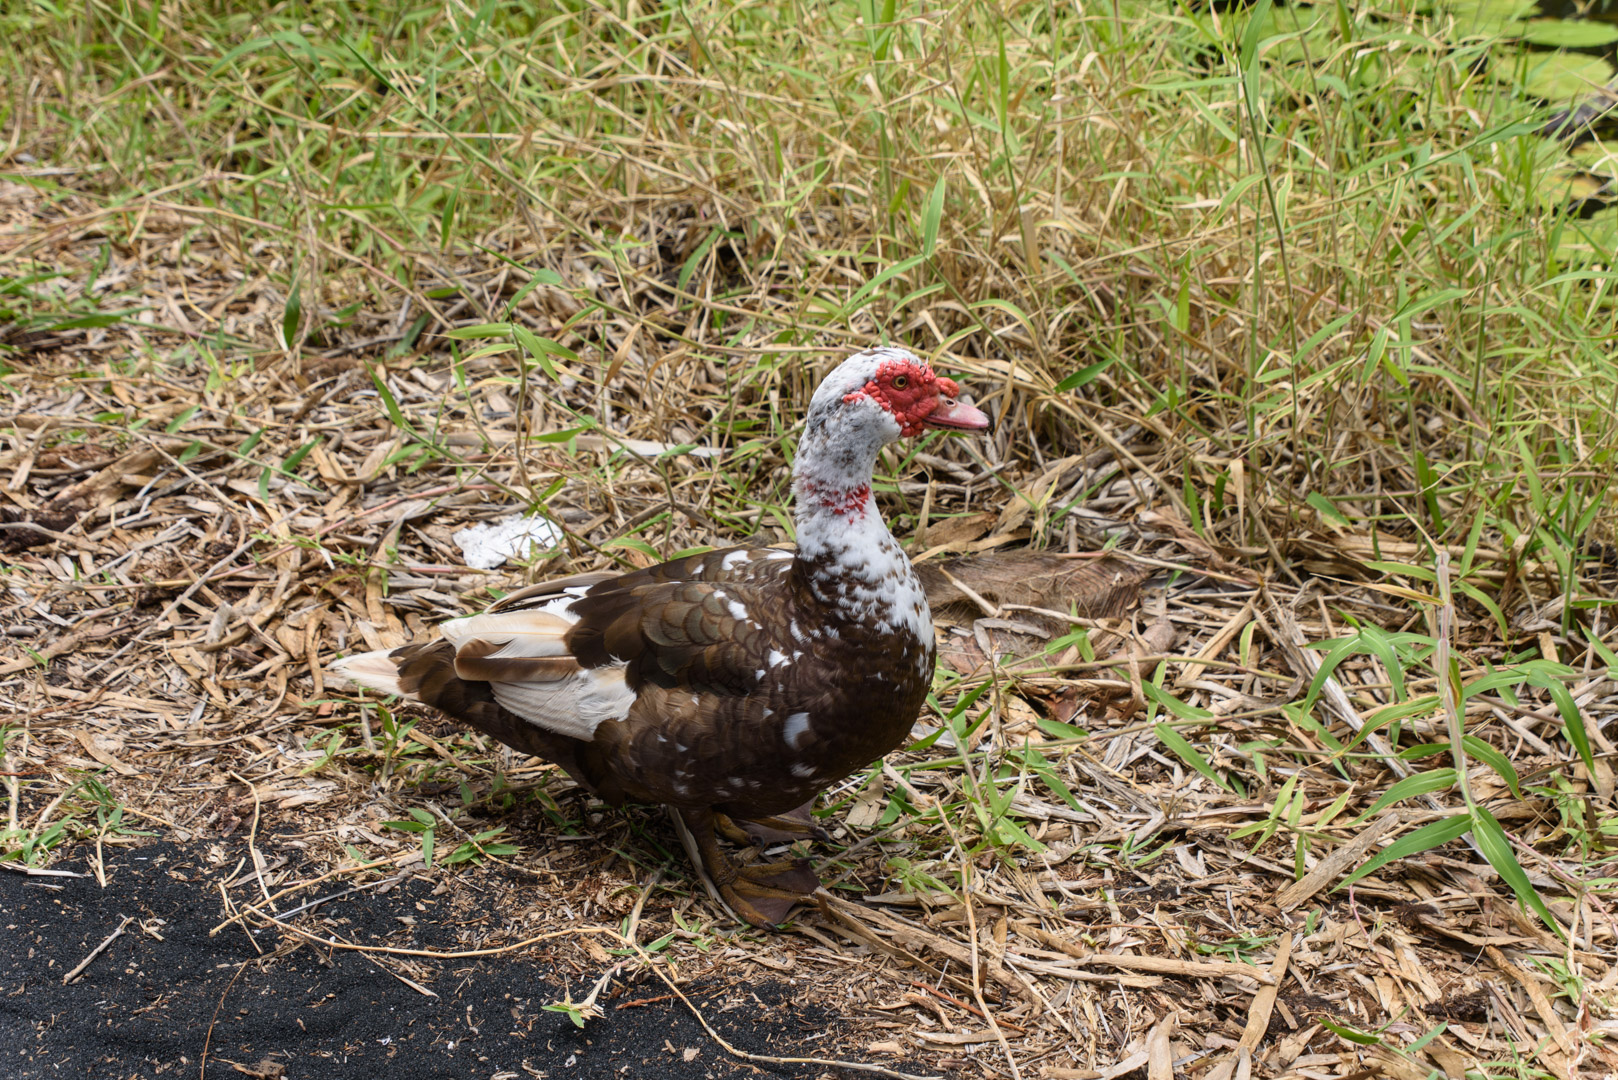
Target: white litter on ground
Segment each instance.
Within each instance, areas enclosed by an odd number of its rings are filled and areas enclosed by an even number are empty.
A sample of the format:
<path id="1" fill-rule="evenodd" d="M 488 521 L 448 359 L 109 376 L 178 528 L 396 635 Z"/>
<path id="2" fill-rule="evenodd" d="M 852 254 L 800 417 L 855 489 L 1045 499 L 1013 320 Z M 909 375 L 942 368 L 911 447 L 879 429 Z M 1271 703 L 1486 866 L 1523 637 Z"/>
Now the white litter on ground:
<path id="1" fill-rule="evenodd" d="M 508 560 L 529 557 L 532 548 L 546 549 L 557 544 L 561 538 L 560 530 L 544 517 L 525 517 L 518 515 L 493 523 L 477 523 L 454 533 L 451 538 L 461 548 L 467 566 L 480 569 L 494 569 Z"/>

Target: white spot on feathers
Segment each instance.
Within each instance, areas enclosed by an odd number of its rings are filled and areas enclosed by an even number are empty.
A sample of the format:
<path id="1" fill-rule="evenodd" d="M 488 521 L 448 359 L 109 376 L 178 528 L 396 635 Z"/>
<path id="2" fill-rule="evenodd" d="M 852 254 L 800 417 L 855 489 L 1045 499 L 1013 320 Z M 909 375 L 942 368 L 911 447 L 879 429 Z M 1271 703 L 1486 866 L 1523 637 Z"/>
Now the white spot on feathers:
<path id="1" fill-rule="evenodd" d="M 800 748 L 802 737 L 807 733 L 809 726 L 809 712 L 796 712 L 789 715 L 783 726 L 783 739 L 794 748 Z"/>
<path id="2" fill-rule="evenodd" d="M 816 771 L 814 767 L 805 763 L 800 762 L 792 765 L 791 770 L 793 775 L 800 778 L 806 779 L 814 775 Z"/>
<path id="3" fill-rule="evenodd" d="M 789 550 L 775 549 L 770 551 L 766 558 L 772 560 L 789 560 L 795 558 L 795 553 Z"/>
<path id="4" fill-rule="evenodd" d="M 746 607 L 741 603 L 732 599 L 728 605 L 729 610 L 733 618 L 740 622 L 746 622 L 749 617 Z"/>
<path id="5" fill-rule="evenodd" d="M 740 550 L 727 554 L 721 561 L 720 567 L 722 571 L 727 572 L 733 571 L 738 566 L 751 560 L 748 551 Z"/>
<path id="6" fill-rule="evenodd" d="M 778 650 L 772 648 L 768 656 L 768 662 L 771 667 L 778 667 L 786 663 L 788 659 L 786 655 Z"/>

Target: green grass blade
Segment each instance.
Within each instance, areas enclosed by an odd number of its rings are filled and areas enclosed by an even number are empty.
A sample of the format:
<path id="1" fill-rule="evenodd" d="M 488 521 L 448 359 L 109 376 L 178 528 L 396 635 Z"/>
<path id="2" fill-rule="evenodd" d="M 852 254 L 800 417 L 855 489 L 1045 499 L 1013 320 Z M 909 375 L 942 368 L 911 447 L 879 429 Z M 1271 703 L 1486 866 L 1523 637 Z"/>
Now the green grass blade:
<path id="1" fill-rule="evenodd" d="M 1390 862 L 1441 846 L 1462 836 L 1472 829 L 1472 819 L 1468 814 L 1462 813 L 1423 826 L 1390 845 L 1369 861 L 1339 882 L 1335 889 L 1346 888 Z"/>

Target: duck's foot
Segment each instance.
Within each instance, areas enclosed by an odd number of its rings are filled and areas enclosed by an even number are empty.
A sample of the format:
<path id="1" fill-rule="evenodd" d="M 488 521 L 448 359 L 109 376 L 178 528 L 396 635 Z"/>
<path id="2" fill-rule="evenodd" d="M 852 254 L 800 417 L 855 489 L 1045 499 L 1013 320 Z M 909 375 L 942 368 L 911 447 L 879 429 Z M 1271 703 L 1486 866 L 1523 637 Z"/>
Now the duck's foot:
<path id="1" fill-rule="evenodd" d="M 763 927 L 784 922 L 795 905 L 806 900 L 819 886 L 819 880 L 806 859 L 800 858 L 776 863 L 751 865 L 734 870 L 734 880 L 727 885 L 720 885 L 721 894 L 741 918 L 753 925 Z"/>
<path id="2" fill-rule="evenodd" d="M 794 905 L 805 900 L 820 884 L 807 860 L 801 858 L 772 863 L 738 867 L 720 850 L 715 833 L 719 816 L 707 808 L 681 809 L 676 810 L 693 841 L 701 866 L 718 890 L 722 898 L 742 920 L 764 929 L 785 920 Z M 735 830 L 735 825 L 726 820 L 725 824 Z"/>
<path id="3" fill-rule="evenodd" d="M 812 800 L 795 809 L 781 814 L 752 819 L 732 818 L 722 813 L 715 812 L 715 827 L 726 838 L 738 844 L 754 843 L 763 845 L 809 839 L 826 842 L 830 836 L 815 823 L 812 814 L 813 804 Z"/>

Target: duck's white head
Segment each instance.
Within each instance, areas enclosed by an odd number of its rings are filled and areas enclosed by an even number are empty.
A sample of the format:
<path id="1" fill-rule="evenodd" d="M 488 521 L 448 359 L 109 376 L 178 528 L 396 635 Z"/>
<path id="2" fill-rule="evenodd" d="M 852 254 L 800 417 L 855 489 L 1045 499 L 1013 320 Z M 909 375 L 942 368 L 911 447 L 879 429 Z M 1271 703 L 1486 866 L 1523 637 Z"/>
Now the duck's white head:
<path id="1" fill-rule="evenodd" d="M 878 445 L 918 434 L 928 427 L 964 431 L 982 431 L 990 427 L 988 417 L 975 407 L 958 402 L 960 388 L 953 380 L 937 375 L 926 361 L 902 348 L 875 348 L 848 357 L 825 377 L 812 398 L 807 421 L 806 437 L 830 426 L 846 437 L 858 435 L 860 443 L 875 438 Z"/>
<path id="2" fill-rule="evenodd" d="M 925 361 L 903 348 L 875 348 L 847 358 L 825 377 L 813 396 L 793 471 L 800 546 L 815 547 L 819 534 L 835 533 L 860 520 L 886 536 L 886 531 L 870 502 L 870 482 L 880 447 L 930 427 L 967 432 L 987 430 L 990 420 L 979 410 L 958 400 L 960 389 L 953 380 L 937 375 Z"/>

